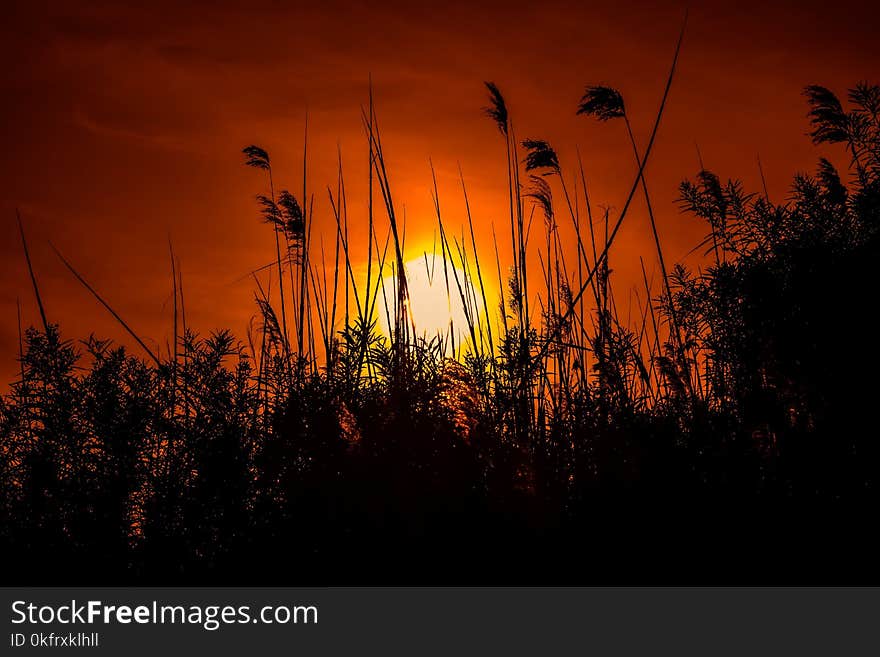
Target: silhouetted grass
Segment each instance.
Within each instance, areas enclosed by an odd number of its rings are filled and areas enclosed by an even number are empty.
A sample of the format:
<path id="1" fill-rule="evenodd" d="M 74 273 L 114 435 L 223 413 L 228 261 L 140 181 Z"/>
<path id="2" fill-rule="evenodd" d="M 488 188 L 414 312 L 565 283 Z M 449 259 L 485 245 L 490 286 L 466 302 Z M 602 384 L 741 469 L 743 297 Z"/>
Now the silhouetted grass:
<path id="1" fill-rule="evenodd" d="M 629 130 L 638 170 L 624 209 L 596 229 L 582 165 L 570 191 L 558 153 L 544 140 L 526 139 L 521 162 L 509 105 L 493 83 L 487 113 L 505 139 L 512 265 L 506 281 L 496 254 L 501 300 L 498 317 L 491 317 L 469 204 L 469 243 L 449 229 L 435 180 L 433 194 L 447 294 L 462 301 L 467 324 L 434 336 L 417 334 L 408 310 L 404 225 L 398 218 L 372 98 L 363 115 L 370 165 L 368 244 L 351 242 L 341 154 L 335 191 L 327 190 L 334 221 L 331 268 L 320 237 L 311 233 L 314 209 L 303 172 L 303 196 L 276 191 L 268 152 L 254 145 L 244 149 L 247 165 L 268 172 L 269 194 L 258 196 L 259 211 L 276 233 L 275 263 L 254 275 L 259 322 L 243 344 L 226 331 L 201 337 L 186 325 L 181 277 L 172 251 L 175 344 L 166 358 L 152 352 L 68 262 L 69 269 L 150 353 L 151 363 L 103 340 L 69 343 L 46 317 L 33 269 L 29 271 L 45 325 L 23 333 L 20 378 L 0 403 L 0 536 L 15 578 L 90 582 L 491 582 L 660 580 L 792 577 L 820 544 L 833 563 L 821 573 L 875 573 L 864 529 L 877 500 L 876 379 L 878 360 L 870 295 L 876 289 L 880 228 L 880 89 L 862 83 L 849 92 L 849 110 L 828 89 L 807 88 L 813 141 L 844 144 L 851 164 L 843 176 L 824 158 L 815 176 L 797 175 L 787 201 L 778 205 L 706 170 L 680 185 L 681 209 L 707 224 L 707 269 L 693 272 L 677 264 L 667 271 L 650 209 L 662 290 L 657 294 L 646 266 L 634 313 L 620 312 L 608 263 L 613 241 L 638 188 L 650 204 L 644 172 L 672 79 L 670 75 L 649 144 L 641 155 Z M 603 119 L 626 118 L 622 95 L 608 87 L 589 87 L 578 111 Z M 391 269 L 397 289 L 386 305 L 390 335 L 379 332 L 377 298 Z M 577 263 L 567 262 L 562 231 L 572 231 Z M 554 190 L 565 199 L 565 226 L 554 204 Z M 358 280 L 359 249 L 366 250 L 366 279 Z M 538 285 L 525 274 L 530 262 L 541 266 Z"/>

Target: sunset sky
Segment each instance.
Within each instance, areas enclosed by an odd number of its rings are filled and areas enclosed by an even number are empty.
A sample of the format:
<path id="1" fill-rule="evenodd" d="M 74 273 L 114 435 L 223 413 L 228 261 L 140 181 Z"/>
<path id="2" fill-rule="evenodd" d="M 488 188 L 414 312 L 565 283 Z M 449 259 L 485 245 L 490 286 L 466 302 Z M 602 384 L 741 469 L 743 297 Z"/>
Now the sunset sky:
<path id="1" fill-rule="evenodd" d="M 686 5 L 681 2 L 461 3 L 249 2 L 207 3 L 17 2 L 4 6 L 0 84 L 4 150 L 0 160 L 0 387 L 15 379 L 17 341 L 16 300 L 20 298 L 25 324 L 39 322 L 15 223 L 15 207 L 22 213 L 49 320 L 61 323 L 65 337 L 80 339 L 92 333 L 129 342 L 114 321 L 65 270 L 49 246 L 51 241 L 149 343 L 164 345 L 171 332 L 169 235 L 182 264 L 189 325 L 203 332 L 226 326 L 242 336 L 255 307 L 249 271 L 273 260 L 272 230 L 260 223 L 254 196 L 267 190 L 260 172 L 244 167 L 240 148 L 255 142 L 271 152 L 278 184 L 300 194 L 304 122 L 309 119 L 309 185 L 315 196 L 315 245 L 323 233 L 328 254 L 332 249 L 334 226 L 325 188 L 336 183 L 337 144 L 345 166 L 350 221 L 363 254 L 367 149 L 360 115 L 371 77 L 396 204 L 406 208 L 408 257 L 430 248 L 435 227 L 429 157 L 436 167 L 444 217 L 457 235 L 465 218 L 457 165 L 464 171 L 483 257 L 493 258 L 491 223 L 502 233 L 507 221 L 504 140 L 480 109 L 487 103 L 483 80 L 495 81 L 505 96 L 519 136 L 547 139 L 557 150 L 569 178 L 581 150 L 594 204 L 621 208 L 636 170 L 623 125 L 574 116 L 585 84 L 609 84 L 623 92 L 640 146 L 646 145 Z M 668 260 L 680 261 L 704 236 L 705 227 L 676 208 L 677 183 L 698 171 L 697 144 L 707 168 L 759 189 L 759 154 L 773 200 L 784 200 L 793 173 L 813 170 L 821 151 L 810 145 L 802 87 L 817 82 L 840 92 L 862 79 L 880 82 L 880 49 L 875 42 L 878 12 L 871 2 L 749 2 L 693 2 L 678 71 L 647 175 Z M 643 203 L 639 199 L 610 257 L 622 285 L 638 270 L 638 255 L 655 262 Z"/>

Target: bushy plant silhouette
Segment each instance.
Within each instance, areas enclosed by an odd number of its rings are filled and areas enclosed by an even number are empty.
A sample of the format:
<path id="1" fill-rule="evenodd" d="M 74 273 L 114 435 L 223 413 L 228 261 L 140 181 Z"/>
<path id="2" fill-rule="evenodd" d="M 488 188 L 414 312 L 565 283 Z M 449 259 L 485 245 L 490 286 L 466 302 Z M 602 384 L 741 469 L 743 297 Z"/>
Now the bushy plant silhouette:
<path id="1" fill-rule="evenodd" d="M 635 326 L 625 326 L 616 313 L 607 255 L 619 224 L 593 217 L 584 181 L 585 218 L 574 207 L 556 151 L 544 140 L 527 139 L 521 163 L 509 106 L 496 85 L 490 83 L 490 116 L 506 140 L 513 266 L 507 281 L 497 265 L 502 301 L 496 334 L 477 309 L 487 307 L 479 259 L 446 235 L 436 199 L 444 262 L 479 272 L 480 290 L 469 291 L 447 277 L 449 290 L 470 304 L 468 343 L 448 350 L 447 336 L 417 336 L 408 323 L 406 277 L 399 276 L 397 298 L 388 300 L 390 337 L 377 328 L 378 277 L 389 262 L 402 263 L 391 193 L 372 105 L 364 117 L 374 178 L 391 223 L 383 250 L 370 202 L 369 259 L 377 259 L 364 287 L 356 289 L 342 183 L 330 197 L 336 221 L 336 263 L 332 284 L 318 275 L 308 256 L 313 202 L 284 191 L 276 199 L 268 152 L 253 145 L 245 150 L 248 165 L 269 172 L 271 190 L 258 201 L 277 238 L 274 269 L 283 300 L 279 319 L 269 290 L 257 293 L 260 325 L 245 345 L 225 331 L 202 337 L 184 327 L 169 358 L 146 362 L 119 346 L 93 338 L 72 344 L 50 323 L 23 333 L 20 377 L 0 402 L 0 535 L 11 580 L 91 583 L 421 583 L 824 580 L 878 575 L 871 522 L 880 483 L 875 398 L 879 363 L 872 300 L 880 254 L 880 88 L 861 83 L 848 93 L 849 109 L 830 91 L 813 85 L 806 90 L 813 141 L 844 145 L 850 166 L 843 176 L 823 158 L 815 175 L 798 175 L 782 204 L 704 170 L 679 187 L 684 219 L 706 222 L 706 270 L 664 267 L 659 295 L 645 276 L 645 302 Z M 544 280 L 526 277 L 528 201 L 545 217 L 545 243 L 539 249 Z M 622 95 L 608 87 L 589 87 L 578 111 L 607 119 L 624 117 Z M 576 265 L 564 261 L 551 183 L 561 187 L 578 246 Z M 632 142 L 640 172 L 635 184 L 648 197 L 643 157 Z M 662 253 L 653 214 L 650 222 L 659 259 Z M 530 188 L 519 183 L 520 167 L 533 178 Z M 324 365 L 318 365 L 316 341 L 323 345 Z"/>

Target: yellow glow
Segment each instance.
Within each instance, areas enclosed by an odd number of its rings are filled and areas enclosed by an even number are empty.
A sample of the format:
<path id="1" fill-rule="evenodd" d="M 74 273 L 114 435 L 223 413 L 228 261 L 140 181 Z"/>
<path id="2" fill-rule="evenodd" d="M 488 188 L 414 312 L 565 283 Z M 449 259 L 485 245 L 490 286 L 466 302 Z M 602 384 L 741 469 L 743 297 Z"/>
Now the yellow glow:
<path id="1" fill-rule="evenodd" d="M 409 298 L 408 307 L 417 335 L 430 338 L 438 335 L 450 337 L 450 325 L 457 344 L 469 335 L 467 319 L 462 300 L 462 293 L 469 299 L 471 308 L 479 308 L 474 299 L 480 299 L 479 294 L 462 270 L 447 262 L 445 273 L 442 255 L 428 255 L 405 263 Z M 383 287 L 378 303 L 380 324 L 385 332 L 389 334 L 388 321 L 394 322 L 394 309 L 397 281 L 395 276 L 386 276 L 383 281 Z M 476 324 L 479 313 L 475 317 L 472 311 L 472 319 Z"/>

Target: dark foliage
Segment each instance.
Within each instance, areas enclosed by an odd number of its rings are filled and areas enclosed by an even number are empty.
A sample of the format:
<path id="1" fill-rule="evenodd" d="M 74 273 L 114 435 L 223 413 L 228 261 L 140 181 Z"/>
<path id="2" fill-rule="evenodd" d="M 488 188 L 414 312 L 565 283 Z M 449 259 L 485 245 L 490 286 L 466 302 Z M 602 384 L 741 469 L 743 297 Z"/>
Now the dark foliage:
<path id="1" fill-rule="evenodd" d="M 543 329 L 512 327 L 500 338 L 495 354 L 470 354 L 460 362 L 445 357 L 437 340 L 415 340 L 403 350 L 378 333 L 374 322 L 353 321 L 337 335 L 327 367 L 307 369 L 286 349 L 286 338 L 268 300 L 257 299 L 264 325 L 262 347 L 249 352 L 226 331 L 203 337 L 184 331 L 173 361 L 149 364 L 104 341 L 66 342 L 55 325 L 25 332 L 20 379 L 0 401 L 0 538 L 13 581 L 312 584 L 342 583 L 803 582 L 877 581 L 874 523 L 880 478 L 875 402 L 879 364 L 872 302 L 880 256 L 880 191 L 876 87 L 861 85 L 850 94 L 851 113 L 826 89 L 808 89 L 815 140 L 846 143 L 853 160 L 847 180 L 824 158 L 815 176 L 797 175 L 787 202 L 777 205 L 705 170 L 681 185 L 681 208 L 708 224 L 706 245 L 713 264 L 697 274 L 677 265 L 670 273 L 671 303 L 658 302 L 659 321 L 675 311 L 681 338 L 665 340 L 643 360 L 639 333 L 620 325 L 607 301 L 608 261 L 597 279 L 596 327 L 587 347 L 592 363 L 579 354 L 564 385 L 548 386 L 540 404 L 523 396 L 522 389 L 543 390 L 548 362 L 535 358 L 535 345 L 553 335 L 548 359 L 564 370 L 572 319 L 547 307 Z M 263 207 L 294 236 L 303 234 L 298 200 L 282 191 L 277 205 L 267 197 Z M 585 97 L 584 110 L 609 119 L 624 109 L 613 94 L 594 90 Z M 552 224 L 553 212 L 548 178 L 535 176 L 530 194 Z M 559 168 L 553 152 L 544 142 L 528 141 L 533 168 Z M 507 110 L 495 86 L 491 85 L 494 118 L 504 133 Z M 268 168 L 266 152 L 250 146 L 248 165 Z M 560 308 L 571 306 L 571 289 L 559 283 Z"/>
<path id="2" fill-rule="evenodd" d="M 495 121 L 501 133 L 506 136 L 508 135 L 509 125 L 509 119 L 508 110 L 504 98 L 495 83 L 486 81 L 484 84 L 489 92 L 489 100 L 490 104 L 483 109 L 488 117 Z"/>
<path id="3" fill-rule="evenodd" d="M 524 162 L 527 173 L 538 169 L 548 169 L 547 174 L 560 174 L 560 166 L 557 154 L 547 141 L 541 140 L 527 139 L 522 142 L 523 147 L 528 150 Z"/>
<path id="4" fill-rule="evenodd" d="M 581 115 L 595 116 L 598 120 L 603 121 L 624 117 L 626 113 L 623 98 L 619 91 L 607 86 L 591 86 L 586 88 L 577 109 L 577 114 Z"/>

